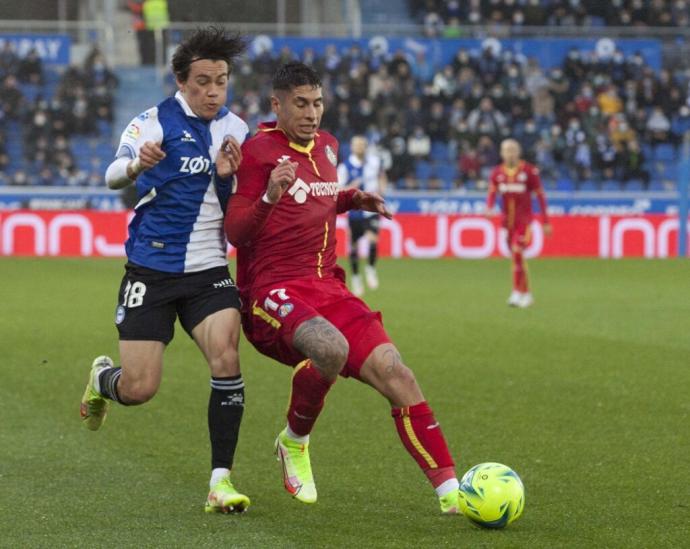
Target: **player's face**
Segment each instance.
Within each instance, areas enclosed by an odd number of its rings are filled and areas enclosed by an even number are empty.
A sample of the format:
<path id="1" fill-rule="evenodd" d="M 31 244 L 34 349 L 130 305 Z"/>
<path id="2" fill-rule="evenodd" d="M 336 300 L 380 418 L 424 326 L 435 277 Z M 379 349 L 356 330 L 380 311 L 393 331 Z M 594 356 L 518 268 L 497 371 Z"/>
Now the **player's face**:
<path id="1" fill-rule="evenodd" d="M 501 157 L 504 163 L 510 166 L 516 165 L 518 163 L 520 156 L 520 148 L 516 143 L 512 142 L 504 142 L 501 146 L 501 152 L 500 150 Z"/>
<path id="2" fill-rule="evenodd" d="M 200 59 L 191 63 L 188 78 L 184 83 L 177 79 L 177 86 L 191 109 L 198 117 L 208 120 L 213 119 L 225 104 L 227 100 L 228 76 L 228 66 L 226 62 L 219 60 Z"/>
<path id="3" fill-rule="evenodd" d="M 272 106 L 278 120 L 278 127 L 282 129 L 291 141 L 304 146 L 311 142 L 318 130 L 324 109 L 322 91 L 321 87 L 314 88 L 309 85 L 294 87 L 291 91 L 279 92 L 272 98 Z"/>
<path id="4" fill-rule="evenodd" d="M 362 137 L 354 137 L 351 141 L 351 152 L 358 157 L 363 158 L 365 154 L 367 146 L 367 140 Z"/>

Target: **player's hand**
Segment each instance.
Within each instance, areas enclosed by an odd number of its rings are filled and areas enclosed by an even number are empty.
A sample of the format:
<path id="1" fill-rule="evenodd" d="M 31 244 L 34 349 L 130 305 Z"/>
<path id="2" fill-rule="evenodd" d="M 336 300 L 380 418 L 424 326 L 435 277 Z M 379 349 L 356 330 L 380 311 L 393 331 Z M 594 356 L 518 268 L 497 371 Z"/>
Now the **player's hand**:
<path id="1" fill-rule="evenodd" d="M 233 136 L 227 136 L 224 140 L 220 148 L 216 157 L 216 171 L 220 178 L 225 178 L 229 177 L 236 172 L 239 167 L 242 160 L 242 154 L 239 142 Z"/>
<path id="2" fill-rule="evenodd" d="M 275 204 L 279 201 L 283 194 L 287 189 L 296 179 L 296 170 L 298 166 L 298 162 L 292 162 L 287 159 L 285 159 L 272 170 L 270 175 L 266 192 L 266 196 L 271 204 Z"/>
<path id="3" fill-rule="evenodd" d="M 384 198 L 377 193 L 373 193 L 361 191 L 357 191 L 353 197 L 353 204 L 356 209 L 378 213 L 388 219 L 392 219 L 393 215 L 386 207 Z"/>
<path id="4" fill-rule="evenodd" d="M 141 167 L 141 171 L 149 169 L 155 166 L 166 157 L 166 153 L 162 150 L 160 142 L 146 141 L 139 150 L 139 163 Z"/>
<path id="5" fill-rule="evenodd" d="M 544 223 L 543 225 L 543 229 L 544 235 L 548 237 L 552 235 L 553 233 L 552 225 L 549 223 Z"/>

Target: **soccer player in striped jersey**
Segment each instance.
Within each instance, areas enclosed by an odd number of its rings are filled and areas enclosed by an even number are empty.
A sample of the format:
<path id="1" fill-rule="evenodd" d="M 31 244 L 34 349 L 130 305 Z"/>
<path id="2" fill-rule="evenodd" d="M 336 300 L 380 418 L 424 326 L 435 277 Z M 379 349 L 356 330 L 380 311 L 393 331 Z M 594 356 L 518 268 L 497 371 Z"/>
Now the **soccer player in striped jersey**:
<path id="1" fill-rule="evenodd" d="M 143 404 L 154 396 L 161 382 L 164 350 L 173 337 L 176 317 L 201 350 L 211 374 L 208 414 L 212 469 L 206 512 L 243 512 L 251 501 L 233 487 L 230 477 L 244 406 L 244 385 L 239 368 L 238 345 L 240 325 L 239 294 L 227 266 L 227 243 L 223 230 L 224 212 L 242 156 L 240 146 L 249 131 L 246 124 L 225 107 L 229 77 L 233 61 L 246 47 L 239 36 L 228 36 L 220 27 L 197 30 L 176 49 L 172 62 L 178 93 L 135 117 L 122 134 L 116 157 L 106 171 L 106 182 L 112 190 L 135 184 L 139 199 L 129 226 L 129 237 L 126 243 L 127 262 L 118 297 L 115 321 L 119 334 L 120 368 L 107 356 L 95 358 L 81 405 L 81 418 L 88 429 L 98 430 L 104 421 L 110 400 L 125 405 Z"/>
<path id="2" fill-rule="evenodd" d="M 532 196 L 536 195 L 541 210 L 544 234 L 548 236 L 552 231 L 548 216 L 546 199 L 537 167 L 521 159 L 521 147 L 515 139 L 506 139 L 501 144 L 500 152 L 503 163 L 493 169 L 490 177 L 486 208 L 490 216 L 496 203 L 497 195 L 501 194 L 502 225 L 507 231 L 507 238 L 513 264 L 513 290 L 507 302 L 509 306 L 524 308 L 533 305 L 533 298 L 529 288 L 527 271 L 524 254 L 531 241 L 531 223 L 533 219 L 532 204 Z"/>

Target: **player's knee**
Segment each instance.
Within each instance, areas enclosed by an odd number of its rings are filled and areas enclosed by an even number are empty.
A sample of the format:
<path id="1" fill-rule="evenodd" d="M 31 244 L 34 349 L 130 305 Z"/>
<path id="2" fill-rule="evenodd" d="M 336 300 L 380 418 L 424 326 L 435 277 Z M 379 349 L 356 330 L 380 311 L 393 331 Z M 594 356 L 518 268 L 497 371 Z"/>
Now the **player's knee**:
<path id="1" fill-rule="evenodd" d="M 209 357 L 208 361 L 212 376 L 217 377 L 230 377 L 239 375 L 240 371 L 239 362 L 239 355 L 237 350 L 230 343 Z"/>
<path id="2" fill-rule="evenodd" d="M 346 364 L 349 351 L 349 345 L 342 333 L 337 336 L 332 338 L 328 345 L 323 347 L 315 356 L 311 357 L 317 368 L 321 370 L 323 374 L 330 378 L 335 378 L 342 370 Z"/>

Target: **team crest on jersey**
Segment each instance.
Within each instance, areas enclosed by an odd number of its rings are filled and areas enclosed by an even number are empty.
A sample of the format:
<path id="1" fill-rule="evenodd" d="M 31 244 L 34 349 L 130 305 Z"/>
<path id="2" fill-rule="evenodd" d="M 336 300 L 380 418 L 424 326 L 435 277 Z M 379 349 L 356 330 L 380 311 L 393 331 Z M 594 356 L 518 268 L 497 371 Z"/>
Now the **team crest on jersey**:
<path id="1" fill-rule="evenodd" d="M 196 142 L 196 141 L 192 135 L 186 130 L 183 130 L 183 136 L 181 139 L 181 141 L 186 142 Z"/>
<path id="2" fill-rule="evenodd" d="M 325 149 L 325 153 L 328 159 L 334 167 L 335 166 L 337 165 L 337 157 L 330 145 L 326 145 Z"/>
<path id="3" fill-rule="evenodd" d="M 522 182 L 526 181 L 527 177 L 527 175 L 525 172 L 521 172 L 517 177 L 517 180 Z"/>

